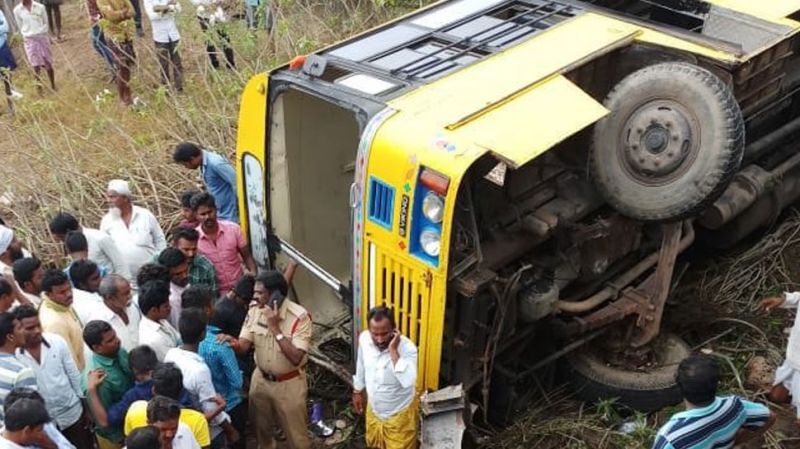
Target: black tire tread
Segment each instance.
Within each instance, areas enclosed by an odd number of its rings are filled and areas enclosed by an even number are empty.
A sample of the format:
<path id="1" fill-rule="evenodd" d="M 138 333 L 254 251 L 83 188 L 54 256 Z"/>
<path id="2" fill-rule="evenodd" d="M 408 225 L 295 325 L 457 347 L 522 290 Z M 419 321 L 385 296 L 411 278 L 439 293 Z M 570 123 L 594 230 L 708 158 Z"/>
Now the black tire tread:
<path id="1" fill-rule="evenodd" d="M 619 96 L 624 95 L 627 86 L 666 72 L 674 75 L 695 78 L 710 89 L 724 111 L 726 132 L 729 137 L 722 150 L 721 164 L 706 174 L 715 187 L 710 191 L 703 194 L 701 198 L 689 198 L 663 210 L 658 214 L 649 214 L 645 215 L 643 211 L 619 201 L 611 194 L 603 183 L 594 182 L 610 206 L 624 215 L 646 221 L 678 221 L 694 216 L 716 200 L 720 196 L 740 167 L 743 154 L 745 138 L 745 126 L 739 106 L 732 92 L 722 80 L 708 70 L 686 62 L 669 62 L 648 66 L 628 76 L 611 90 L 604 101 L 606 107 L 614 103 Z M 594 181 L 598 179 L 596 136 L 590 145 L 589 164 L 589 175 Z M 599 127 L 595 126 L 595 134 L 601 132 Z"/>
<path id="2" fill-rule="evenodd" d="M 587 353 L 588 347 L 570 354 L 565 359 L 568 369 L 567 375 L 571 384 L 576 388 L 575 392 L 576 396 L 586 401 L 595 402 L 602 400 L 616 398 L 618 403 L 642 412 L 652 412 L 680 402 L 682 397 L 675 380 L 673 371 L 677 372 L 677 364 L 684 357 L 689 355 L 691 351 L 682 339 L 670 335 L 667 340 L 674 346 L 674 353 L 667 362 L 669 366 L 656 376 L 645 373 L 634 373 L 607 367 L 598 369 L 599 363 L 592 353 Z"/>

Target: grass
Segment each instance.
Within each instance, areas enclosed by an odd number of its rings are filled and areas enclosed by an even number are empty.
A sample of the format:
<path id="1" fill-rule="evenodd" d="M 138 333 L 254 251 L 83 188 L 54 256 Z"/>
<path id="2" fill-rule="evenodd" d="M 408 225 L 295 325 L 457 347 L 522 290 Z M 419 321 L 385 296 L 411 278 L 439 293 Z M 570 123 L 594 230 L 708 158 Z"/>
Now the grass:
<path id="1" fill-rule="evenodd" d="M 177 198 L 183 189 L 194 186 L 196 176 L 169 162 L 172 145 L 183 140 L 194 140 L 231 156 L 235 147 L 239 93 L 249 77 L 273 67 L 298 54 L 304 54 L 371 27 L 428 2 L 380 0 L 277 0 L 277 23 L 272 37 L 261 31 L 251 35 L 238 20 L 229 28 L 237 58 L 237 71 L 212 70 L 204 53 L 204 40 L 187 2 L 183 0 L 184 8 L 178 24 L 182 35 L 181 52 L 187 77 L 184 95 L 172 95 L 158 84 L 155 58 L 149 38 L 135 40 L 139 64 L 133 75 L 132 89 L 144 105 L 133 110 L 120 107 L 102 61 L 92 50 L 88 36 L 88 22 L 80 2 L 67 2 L 63 8 L 67 42 L 53 45 L 59 91 L 37 98 L 32 73 L 25 67 L 18 38 L 14 48 L 22 67 L 14 73 L 15 86 L 26 95 L 17 105 L 17 116 L 0 115 L 0 215 L 9 220 L 32 251 L 50 263 L 60 263 L 61 251 L 46 232 L 46 221 L 59 209 L 75 211 L 87 225 L 96 226 L 105 210 L 104 193 L 107 180 L 116 177 L 130 178 L 137 201 L 155 211 L 164 229 L 170 229 L 178 220 Z M 725 390 L 762 400 L 764 391 L 745 385 L 745 365 L 756 354 L 764 355 L 773 364 L 781 359 L 785 345 L 784 328 L 791 323 L 792 315 L 762 316 L 755 312 L 755 301 L 762 296 L 799 284 L 800 276 L 790 262 L 796 260 L 800 225 L 795 217 L 758 246 L 699 270 L 675 293 L 673 315 L 693 318 L 676 327 L 691 343 L 700 344 L 724 357 Z M 621 449 L 649 447 L 656 429 L 677 407 L 651 416 L 624 417 L 613 399 L 590 407 L 571 399 L 567 391 L 559 391 L 532 404 L 514 425 L 487 441 L 489 448 L 576 448 Z M 791 447 L 788 432 L 775 431 L 768 434 L 767 448 Z M 623 423 L 630 427 L 626 433 L 620 430 Z"/>
<path id="2" fill-rule="evenodd" d="M 714 355 L 719 361 L 723 375 L 718 394 L 734 394 L 764 403 L 772 380 L 758 382 L 751 374 L 749 365 L 756 357 L 763 358 L 771 374 L 783 359 L 788 338 L 783 329 L 793 326 L 795 311 L 766 314 L 757 309 L 760 298 L 796 288 L 800 280 L 800 272 L 795 267 L 800 245 L 800 215 L 792 211 L 768 233 L 756 242 L 722 256 L 715 257 L 689 269 L 679 286 L 672 294 L 666 314 L 666 329 L 679 334 L 695 349 Z M 612 399 L 589 406 L 570 397 L 568 386 L 559 392 L 538 400 L 523 412 L 515 424 L 490 438 L 487 446 L 492 449 L 519 449 L 531 447 L 550 449 L 629 449 L 650 447 L 658 429 L 669 417 L 684 409 L 681 405 L 667 408 L 649 416 L 633 414 Z M 774 449 L 798 447 L 800 430 L 796 423 L 794 410 L 789 405 L 769 404 L 779 417 L 778 423 L 766 436 L 762 445 L 747 446 Z"/>
<path id="3" fill-rule="evenodd" d="M 249 78 L 302 54 L 306 54 L 410 11 L 421 3 L 373 2 L 369 0 L 276 0 L 276 24 L 272 36 L 262 30 L 248 33 L 241 19 L 227 25 L 236 56 L 237 69 L 215 71 L 208 62 L 203 36 L 188 0 L 180 0 L 184 9 L 177 22 L 182 37 L 180 47 L 186 77 L 184 94 L 176 95 L 160 86 L 148 21 L 144 18 L 147 37 L 134 40 L 138 61 L 130 84 L 134 93 L 144 104 L 132 110 L 120 106 L 104 63 L 91 47 L 88 20 L 81 0 L 74 0 L 62 5 L 66 42 L 53 45 L 58 92 L 37 96 L 34 75 L 26 66 L 19 37 L 12 38 L 20 68 L 14 72 L 14 86 L 26 96 L 16 104 L 17 115 L 0 114 L 0 216 L 10 222 L 31 251 L 51 265 L 64 266 L 63 253 L 47 232 L 47 220 L 59 210 L 73 211 L 88 226 L 97 226 L 106 209 L 104 197 L 108 179 L 129 178 L 137 202 L 153 211 L 166 231 L 178 223 L 178 199 L 182 191 L 195 185 L 197 175 L 171 163 L 171 148 L 182 140 L 195 140 L 232 158 L 235 151 L 240 92 Z M 334 402 L 328 416 L 354 422 L 346 402 Z M 353 426 L 337 447 L 351 447 L 351 441 L 363 440 L 361 427 Z M 330 389 L 325 380 L 310 389 Z M 4 99 L 0 98 L 0 112 L 5 109 Z"/>
<path id="4" fill-rule="evenodd" d="M 89 39 L 89 23 L 81 1 L 66 2 L 63 11 L 66 42 L 53 45 L 58 90 L 40 97 L 35 94 L 35 81 L 25 62 L 18 36 L 14 38 L 14 50 L 21 67 L 14 74 L 14 85 L 26 95 L 17 105 L 17 116 L 0 115 L 0 195 L 0 214 L 12 223 L 32 251 L 49 262 L 58 263 L 61 253 L 46 231 L 46 220 L 57 210 L 64 209 L 76 212 L 87 225 L 96 226 L 105 211 L 104 194 L 107 180 L 117 177 L 130 179 L 137 202 L 153 210 L 166 231 L 178 222 L 178 197 L 183 190 L 194 185 L 195 175 L 170 162 L 171 147 L 182 140 L 193 140 L 232 157 L 235 150 L 239 94 L 248 79 L 299 54 L 305 54 L 410 11 L 420 2 L 405 3 L 389 2 L 382 6 L 369 0 L 275 0 L 276 24 L 272 36 L 263 31 L 247 32 L 242 19 L 227 24 L 236 54 L 237 69 L 215 71 L 207 61 L 204 38 L 188 1 L 180 0 L 185 4 L 177 22 L 181 37 L 180 49 L 186 75 L 185 93 L 177 95 L 160 86 L 153 46 L 150 37 L 135 39 L 138 65 L 133 73 L 132 90 L 143 102 L 142 106 L 130 110 L 119 105 L 114 86 L 108 83 L 109 73 L 92 48 Z M 145 17 L 145 27 L 149 37 L 149 25 Z"/>

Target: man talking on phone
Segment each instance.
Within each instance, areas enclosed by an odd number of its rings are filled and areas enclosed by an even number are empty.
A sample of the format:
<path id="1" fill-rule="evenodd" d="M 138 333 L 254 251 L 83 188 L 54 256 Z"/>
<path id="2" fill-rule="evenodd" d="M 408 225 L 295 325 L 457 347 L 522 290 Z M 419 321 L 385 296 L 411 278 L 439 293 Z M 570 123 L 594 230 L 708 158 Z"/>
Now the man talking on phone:
<path id="1" fill-rule="evenodd" d="M 308 415 L 306 406 L 307 384 L 305 369 L 312 330 L 311 317 L 303 307 L 287 298 L 288 284 L 296 265 L 291 263 L 283 274 L 273 270 L 262 272 L 256 276 L 253 292 L 257 305 L 250 309 L 242 329 L 238 343 L 238 353 L 246 353 L 254 346 L 256 367 L 252 376 L 249 394 L 249 411 L 255 430 L 259 449 L 274 449 L 276 444 L 274 437 L 275 424 L 279 425 L 285 433 L 289 447 L 293 449 L 310 449 L 311 445 L 307 430 Z"/>
<path id="2" fill-rule="evenodd" d="M 353 381 L 353 405 L 356 413 L 362 414 L 366 411 L 366 447 L 381 449 L 413 449 L 417 447 L 418 406 L 415 389 L 417 374 L 417 349 L 413 343 L 396 329 L 394 315 L 391 309 L 379 305 L 368 312 L 368 330 L 360 333 L 356 371 Z"/>

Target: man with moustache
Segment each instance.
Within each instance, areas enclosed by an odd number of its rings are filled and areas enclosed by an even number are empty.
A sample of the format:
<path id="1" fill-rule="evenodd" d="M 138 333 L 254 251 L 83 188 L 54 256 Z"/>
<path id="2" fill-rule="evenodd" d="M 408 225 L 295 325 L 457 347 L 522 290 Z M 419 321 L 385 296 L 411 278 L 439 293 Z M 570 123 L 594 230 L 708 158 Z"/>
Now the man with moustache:
<path id="1" fill-rule="evenodd" d="M 158 263 L 164 266 L 169 270 L 170 276 L 170 301 L 171 311 L 169 320 L 173 327 L 178 328 L 178 319 L 182 310 L 181 299 L 183 293 L 189 285 L 189 261 L 182 251 L 173 247 L 169 247 L 162 251 L 158 258 Z"/>
<path id="2" fill-rule="evenodd" d="M 129 271 L 134 275 L 138 272 L 140 267 L 148 262 L 167 246 L 164 234 L 155 216 L 148 209 L 132 204 L 133 198 L 127 181 L 117 179 L 109 182 L 107 190 L 107 198 L 110 210 L 102 219 L 100 229 L 110 235 L 125 258 Z"/>
<path id="3" fill-rule="evenodd" d="M 72 288 L 68 278 L 61 270 L 51 269 L 46 272 L 42 281 L 43 301 L 40 307 L 39 314 L 43 331 L 61 336 L 67 343 L 74 361 L 79 371 L 83 370 L 85 362 L 83 336 L 83 328 L 77 314 L 72 306 L 73 298 Z"/>
<path id="4" fill-rule="evenodd" d="M 190 285 L 204 285 L 208 287 L 217 295 L 218 291 L 216 272 L 210 261 L 198 253 L 197 245 L 198 247 L 199 234 L 196 228 L 197 224 L 190 228 L 180 226 L 173 230 L 171 234 L 171 246 L 178 249 L 185 255 L 188 262 L 189 270 L 188 275 Z"/>
<path id="5" fill-rule="evenodd" d="M 18 294 L 25 296 L 30 304 L 38 308 L 42 300 L 41 296 L 42 290 L 42 282 L 44 275 L 44 270 L 41 261 L 32 257 L 25 257 L 14 262 L 12 270 L 14 278 L 19 286 Z"/>
<path id="6" fill-rule="evenodd" d="M 26 255 L 21 241 L 17 239 L 13 230 L 3 225 L 0 225 L 0 276 L 4 277 L 13 287 L 13 294 L 17 302 L 21 304 L 28 304 L 32 302 L 21 289 L 15 280 L 13 270 L 13 266 L 14 262 L 23 259 Z"/>
<path id="7" fill-rule="evenodd" d="M 244 273 L 242 262 L 250 273 L 256 273 L 256 265 L 249 248 L 238 224 L 217 218 L 217 208 L 215 199 L 211 194 L 204 192 L 193 197 L 191 203 L 200 224 L 197 229 L 200 235 L 198 243 L 198 251 L 213 264 L 218 278 L 220 295 L 224 295 L 233 288 L 235 284 Z"/>
<path id="8" fill-rule="evenodd" d="M 111 274 L 101 281 L 98 292 L 103 299 L 102 303 L 90 314 L 89 321 L 97 320 L 109 323 L 116 333 L 121 342 L 122 348 L 129 352 L 139 344 L 139 326 L 141 319 L 141 313 L 132 300 L 132 290 L 129 282 L 119 274 Z"/>
<path id="9" fill-rule="evenodd" d="M 80 373 L 75 365 L 67 345 L 63 338 L 55 334 L 43 334 L 37 311 L 34 307 L 25 305 L 14 309 L 14 313 L 21 325 L 24 338 L 24 345 L 16 351 L 17 359 L 34 371 L 38 390 L 44 399 L 48 412 L 66 438 L 78 448 L 91 448 L 94 443 L 94 437 L 86 411 L 83 406 Z"/>
<path id="10" fill-rule="evenodd" d="M 282 273 L 271 270 L 257 275 L 254 287 L 254 298 L 258 305 L 251 308 L 247 316 L 238 341 L 238 353 L 247 353 L 254 347 L 256 368 L 253 373 L 249 392 L 249 416 L 259 418 L 253 420 L 258 445 L 262 448 L 275 448 L 274 432 L 276 423 L 283 429 L 290 447 L 297 449 L 310 449 L 311 445 L 307 430 L 308 415 L 306 406 L 307 390 L 306 366 L 312 331 L 311 317 L 302 306 L 285 298 L 288 291 L 288 282 Z"/>
<path id="11" fill-rule="evenodd" d="M 17 239 L 13 230 L 0 224 L 0 271 L 5 275 L 13 276 L 12 266 L 15 261 L 24 257 L 22 242 Z"/>
<path id="12" fill-rule="evenodd" d="M 372 309 L 368 312 L 368 330 L 362 332 L 359 338 L 356 373 L 353 379 L 354 390 L 352 398 L 354 410 L 359 414 L 366 412 L 366 446 L 384 449 L 416 449 L 418 424 L 415 388 L 417 375 L 417 349 L 413 343 L 396 329 L 393 312 L 388 307 L 380 306 Z M 364 392 L 365 388 L 367 395 L 365 399 Z"/>

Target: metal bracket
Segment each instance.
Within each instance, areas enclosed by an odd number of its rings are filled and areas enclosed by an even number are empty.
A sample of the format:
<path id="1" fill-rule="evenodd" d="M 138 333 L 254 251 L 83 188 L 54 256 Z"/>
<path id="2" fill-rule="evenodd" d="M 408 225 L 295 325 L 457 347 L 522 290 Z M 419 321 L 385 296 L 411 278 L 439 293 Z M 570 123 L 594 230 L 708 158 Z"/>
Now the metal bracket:
<path id="1" fill-rule="evenodd" d="M 659 333 L 665 303 L 669 293 L 676 260 L 680 250 L 680 244 L 683 224 L 679 222 L 662 224 L 662 243 L 655 272 L 651 275 L 631 293 L 637 294 L 649 299 L 649 304 L 639 309 L 633 337 L 630 342 L 631 347 L 637 348 L 645 345 L 653 340 Z"/>
<path id="2" fill-rule="evenodd" d="M 462 385 L 454 385 L 432 392 L 426 392 L 421 396 L 420 431 L 420 449 L 460 449 L 462 445 L 462 439 L 465 428 L 464 413 L 466 398 Z"/>

